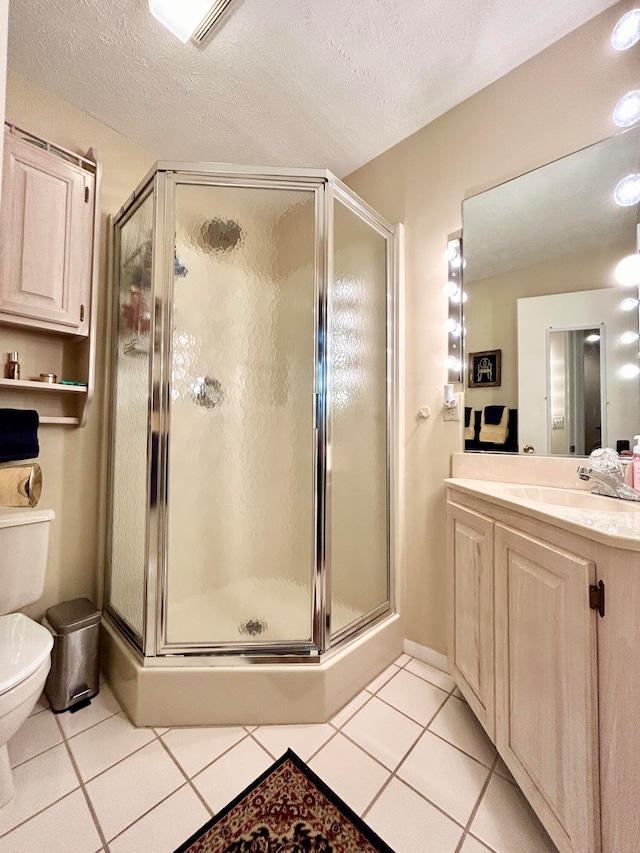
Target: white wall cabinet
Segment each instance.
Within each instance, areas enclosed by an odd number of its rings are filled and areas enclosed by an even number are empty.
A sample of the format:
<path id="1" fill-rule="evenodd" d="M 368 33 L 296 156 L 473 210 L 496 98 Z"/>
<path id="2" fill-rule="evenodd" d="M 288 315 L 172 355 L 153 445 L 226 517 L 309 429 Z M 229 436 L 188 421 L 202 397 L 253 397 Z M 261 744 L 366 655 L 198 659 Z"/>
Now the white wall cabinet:
<path id="1" fill-rule="evenodd" d="M 600 811 L 620 809 L 613 795 L 601 803 L 599 742 L 598 691 L 599 678 L 598 633 L 605 622 L 590 606 L 590 592 L 607 548 L 450 489 L 448 507 L 449 543 L 449 665 L 452 675 L 559 850 L 565 853 L 618 853 L 624 848 L 611 845 L 601 832 Z M 612 827 L 624 820 L 606 815 Z M 634 779 L 638 791 L 638 770 Z"/>
<path id="2" fill-rule="evenodd" d="M 84 158 L 7 124 L 4 141 L 2 203 L 0 210 L 0 344 L 5 352 L 18 351 L 22 368 L 20 382 L 4 379 L 4 365 L 0 371 L 0 405 L 39 410 L 42 423 L 84 425 L 87 406 L 92 397 L 94 377 L 97 280 L 100 218 L 99 205 L 100 166 L 93 148 Z M 38 381 L 40 373 L 55 373 L 58 378 L 84 384 L 80 385 L 44 384 Z"/>

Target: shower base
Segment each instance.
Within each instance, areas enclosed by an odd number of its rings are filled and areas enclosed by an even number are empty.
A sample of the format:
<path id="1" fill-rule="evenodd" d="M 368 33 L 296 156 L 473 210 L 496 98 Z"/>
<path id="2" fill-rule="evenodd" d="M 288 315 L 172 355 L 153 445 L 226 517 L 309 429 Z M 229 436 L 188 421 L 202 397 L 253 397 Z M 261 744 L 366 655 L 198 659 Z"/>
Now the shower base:
<path id="1" fill-rule="evenodd" d="M 104 616 L 101 628 L 101 664 L 112 690 L 134 724 L 138 726 L 239 725 L 293 724 L 326 722 L 403 652 L 403 622 L 398 614 L 391 614 L 355 638 L 348 640 L 323 655 L 319 663 L 248 663 L 239 655 L 230 664 L 219 659 L 167 657 L 144 660 L 122 636 L 108 615 Z"/>

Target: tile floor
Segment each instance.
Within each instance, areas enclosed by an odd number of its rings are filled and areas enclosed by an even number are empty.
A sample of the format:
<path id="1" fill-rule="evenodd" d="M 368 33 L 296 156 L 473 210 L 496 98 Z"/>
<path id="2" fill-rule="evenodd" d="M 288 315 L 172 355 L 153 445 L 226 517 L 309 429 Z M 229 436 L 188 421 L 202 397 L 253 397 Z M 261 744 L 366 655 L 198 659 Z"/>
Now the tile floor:
<path id="1" fill-rule="evenodd" d="M 132 727 L 105 682 L 90 706 L 74 714 L 53 715 L 44 697 L 9 746 L 16 788 L 15 798 L 0 811 L 0 853 L 170 853 L 290 747 L 398 853 L 556 853 L 554 847 L 448 674 L 404 654 L 326 725 L 152 729 Z"/>

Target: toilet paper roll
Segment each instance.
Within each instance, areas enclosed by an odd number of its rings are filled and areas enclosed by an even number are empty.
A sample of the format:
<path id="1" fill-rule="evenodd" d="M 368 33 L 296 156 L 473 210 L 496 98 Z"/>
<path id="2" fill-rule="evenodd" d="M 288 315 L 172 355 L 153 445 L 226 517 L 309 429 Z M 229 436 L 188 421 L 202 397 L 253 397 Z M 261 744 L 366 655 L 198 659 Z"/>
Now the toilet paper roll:
<path id="1" fill-rule="evenodd" d="M 11 507 L 35 507 L 40 499 L 42 487 L 42 473 L 39 464 L 30 464 L 0 468 L 0 505 Z"/>

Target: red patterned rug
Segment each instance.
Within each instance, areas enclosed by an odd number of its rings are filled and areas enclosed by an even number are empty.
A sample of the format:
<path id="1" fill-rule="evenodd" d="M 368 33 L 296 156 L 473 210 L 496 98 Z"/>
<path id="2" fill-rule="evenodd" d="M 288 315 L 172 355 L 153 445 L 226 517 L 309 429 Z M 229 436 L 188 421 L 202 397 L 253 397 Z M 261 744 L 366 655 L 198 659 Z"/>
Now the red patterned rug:
<path id="1" fill-rule="evenodd" d="M 393 853 L 390 847 L 377 836 L 323 781 L 316 776 L 296 754 L 289 750 L 259 778 L 175 851 L 175 853 Z"/>

